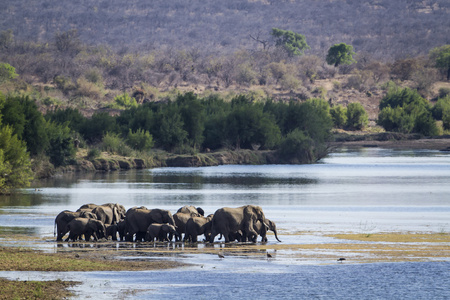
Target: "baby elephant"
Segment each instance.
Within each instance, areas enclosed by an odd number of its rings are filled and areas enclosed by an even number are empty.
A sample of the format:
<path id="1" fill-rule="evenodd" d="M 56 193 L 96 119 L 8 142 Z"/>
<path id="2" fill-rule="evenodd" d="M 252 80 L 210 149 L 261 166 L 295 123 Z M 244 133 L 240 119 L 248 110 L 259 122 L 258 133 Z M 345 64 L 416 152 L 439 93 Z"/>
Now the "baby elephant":
<path id="1" fill-rule="evenodd" d="M 168 241 L 168 234 L 172 234 L 176 236 L 178 238 L 179 234 L 176 230 L 175 226 L 171 225 L 167 223 L 162 224 L 156 223 L 152 223 L 154 224 L 149 225 L 145 238 L 145 241 L 152 241 L 156 238 L 160 241 Z"/>
<path id="2" fill-rule="evenodd" d="M 67 228 L 69 231 L 69 237 L 64 241 L 70 241 L 68 240 L 76 241 L 77 239 L 81 239 L 81 235 L 84 235 L 85 241 L 89 241 L 91 236 L 93 236 L 95 241 L 106 236 L 106 231 L 105 226 L 102 221 L 92 219 L 84 218 L 76 218 L 68 223 Z"/>

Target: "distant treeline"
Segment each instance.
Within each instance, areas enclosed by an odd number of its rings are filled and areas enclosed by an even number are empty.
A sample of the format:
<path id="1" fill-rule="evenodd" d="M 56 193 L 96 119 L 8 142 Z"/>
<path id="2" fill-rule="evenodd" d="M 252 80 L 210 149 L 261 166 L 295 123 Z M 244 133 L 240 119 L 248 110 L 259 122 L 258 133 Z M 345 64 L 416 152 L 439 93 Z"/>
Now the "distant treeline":
<path id="1" fill-rule="evenodd" d="M 0 30 L 12 29 L 19 39 L 33 42 L 44 43 L 52 38 L 56 33 L 76 29 L 80 32 L 83 42 L 93 45 L 106 44 L 132 53 L 169 48 L 186 50 L 194 48 L 205 49 L 214 53 L 232 53 L 239 49 L 253 49 L 263 46 L 249 37 L 259 35 L 261 39 L 268 39 L 271 28 L 276 27 L 304 34 L 311 49 L 307 54 L 323 56 L 331 45 L 340 42 L 354 45 L 355 51 L 372 53 L 376 59 L 392 60 L 425 54 L 432 48 L 449 43 L 448 36 L 450 5 L 449 0 L 320 0 L 169 0 L 89 0 L 30 1 L 24 0 L 3 0 L 0 4 Z"/>

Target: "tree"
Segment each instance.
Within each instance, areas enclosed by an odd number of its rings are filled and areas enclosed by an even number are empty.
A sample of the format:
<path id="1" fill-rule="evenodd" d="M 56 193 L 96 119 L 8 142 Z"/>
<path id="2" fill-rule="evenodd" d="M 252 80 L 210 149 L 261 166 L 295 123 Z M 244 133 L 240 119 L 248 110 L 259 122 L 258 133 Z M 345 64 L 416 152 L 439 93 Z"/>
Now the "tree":
<path id="1" fill-rule="evenodd" d="M 341 44 L 336 44 L 330 48 L 326 57 L 326 60 L 329 65 L 334 65 L 336 67 L 342 64 L 346 64 L 349 65 L 355 62 L 357 62 L 353 59 L 353 55 L 356 53 L 353 51 L 353 46 L 349 45 L 344 44 L 346 43 L 339 43 Z"/>
<path id="2" fill-rule="evenodd" d="M 450 80 L 450 45 L 443 45 L 445 46 L 438 47 L 431 50 L 429 54 L 430 59 L 434 61 L 437 68 L 439 68 L 446 69 L 447 73 L 447 80 Z"/>
<path id="3" fill-rule="evenodd" d="M 17 138 L 17 135 L 13 135 L 13 129 L 9 126 L 3 126 L 0 130 L 0 194 L 8 193 L 13 189 L 29 186 L 32 179 L 31 161 L 27 152 L 25 143 Z"/>
<path id="4" fill-rule="evenodd" d="M 4 82 L 6 82 L 15 78 L 18 76 L 15 71 L 15 68 L 9 64 L 7 63 L 0 63 L 0 84 Z"/>
<path id="5" fill-rule="evenodd" d="M 306 39 L 304 35 L 296 33 L 292 31 L 279 29 L 277 28 L 272 28 L 272 35 L 275 39 L 276 46 L 284 48 L 290 57 L 302 55 L 304 52 L 304 50 L 311 49 L 306 42 Z"/>
<path id="6" fill-rule="evenodd" d="M 8 29 L 0 32 L 0 49 L 7 49 L 11 46 L 14 41 L 14 35 L 12 29 Z"/>
<path id="7" fill-rule="evenodd" d="M 76 151 L 71 134 L 71 131 L 67 124 L 63 125 L 58 124 L 47 120 L 46 125 L 46 131 L 49 141 L 49 145 L 46 150 L 46 153 L 50 161 L 55 167 L 67 165 L 70 160 L 74 158 Z"/>

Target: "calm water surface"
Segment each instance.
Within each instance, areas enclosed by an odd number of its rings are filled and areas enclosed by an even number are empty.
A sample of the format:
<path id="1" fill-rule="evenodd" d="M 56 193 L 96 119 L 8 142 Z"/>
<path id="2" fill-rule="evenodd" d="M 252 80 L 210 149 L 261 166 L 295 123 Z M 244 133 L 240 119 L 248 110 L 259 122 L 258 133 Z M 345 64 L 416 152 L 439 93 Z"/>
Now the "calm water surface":
<path id="1" fill-rule="evenodd" d="M 222 166 L 199 168 L 166 168 L 97 174 L 72 174 L 41 182 L 17 195 L 0 198 L 0 230 L 4 232 L 32 234 L 44 238 L 47 242 L 36 246 L 51 251 L 56 249 L 53 236 L 53 224 L 55 216 L 64 209 L 75 210 L 84 203 L 119 202 L 127 208 L 144 205 L 150 208 L 165 208 L 174 212 L 184 204 L 201 206 L 207 215 L 224 206 L 234 207 L 249 204 L 261 205 L 267 217 L 276 222 L 279 229 L 279 236 L 283 243 L 315 243 L 328 241 L 309 234 L 299 235 L 287 235 L 292 232 L 375 232 L 395 231 L 448 232 L 450 228 L 450 153 L 435 151 L 398 151 L 374 148 L 357 150 L 344 150 L 330 155 L 315 165 Z M 249 294 L 268 299 L 278 297 L 293 299 L 305 298 L 380 299 L 444 299 L 450 297 L 448 292 L 450 263 L 444 262 L 349 265 L 345 264 L 317 266 L 312 262 L 275 261 L 255 260 L 236 257 L 221 261 L 216 257 L 205 255 L 176 258 L 198 266 L 174 271 L 152 272 L 136 272 L 132 274 L 100 272 L 78 273 L 65 273 L 57 276 L 86 281 L 79 289 L 79 293 L 91 287 L 102 290 L 104 295 L 125 298 L 127 288 L 143 287 L 142 299 L 167 297 L 176 298 L 182 291 L 201 299 L 211 299 L 223 294 L 226 298 L 239 298 Z M 0 272 L 0 276 L 33 278 L 45 276 L 34 272 Z M 0 244 L 15 244 L 0 240 Z"/>

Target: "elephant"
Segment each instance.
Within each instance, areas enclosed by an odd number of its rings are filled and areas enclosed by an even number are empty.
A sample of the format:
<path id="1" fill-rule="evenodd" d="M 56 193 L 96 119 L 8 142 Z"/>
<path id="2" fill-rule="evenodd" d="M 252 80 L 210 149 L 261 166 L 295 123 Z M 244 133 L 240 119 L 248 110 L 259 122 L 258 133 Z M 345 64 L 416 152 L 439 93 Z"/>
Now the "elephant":
<path id="1" fill-rule="evenodd" d="M 78 211 L 86 210 L 87 211 L 91 210 L 91 212 L 97 215 L 97 219 L 102 221 L 106 225 L 111 224 L 115 224 L 125 217 L 126 210 L 124 206 L 116 203 L 116 204 L 111 203 L 107 203 L 102 205 L 90 204 L 86 204 L 81 206 Z"/>
<path id="2" fill-rule="evenodd" d="M 145 207 L 133 207 L 128 210 L 126 214 L 126 229 L 127 233 L 126 238 L 127 241 L 133 241 L 134 234 L 136 234 L 136 241 L 141 240 L 144 238 L 148 228 L 150 224 L 155 223 L 160 223 L 158 224 L 166 223 L 175 226 L 175 223 L 172 215 L 169 210 L 157 209 L 148 209 Z"/>
<path id="3" fill-rule="evenodd" d="M 119 235 L 120 241 L 124 241 L 125 240 L 126 232 L 127 234 L 126 227 L 126 221 L 124 220 L 122 220 L 117 223 L 117 228 Z"/>
<path id="4" fill-rule="evenodd" d="M 177 213 L 184 213 L 189 214 L 194 217 L 195 216 L 204 216 L 204 211 L 203 209 L 199 207 L 195 208 L 194 206 L 184 206 L 179 209 L 178 209 Z"/>
<path id="5" fill-rule="evenodd" d="M 118 225 L 116 224 L 112 224 L 108 225 L 105 225 L 106 229 L 106 239 L 108 239 L 110 235 L 111 236 L 113 241 L 117 241 Z"/>
<path id="6" fill-rule="evenodd" d="M 268 240 L 266 234 L 267 234 L 267 230 L 274 232 L 275 237 L 278 242 L 282 241 L 278 239 L 277 234 L 276 224 L 272 221 L 266 218 L 266 222 L 264 223 L 260 222 L 259 220 L 254 223 L 254 228 L 257 233 L 261 236 L 261 242 L 267 242 Z M 248 238 L 252 239 L 256 237 L 252 236 Z"/>
<path id="7" fill-rule="evenodd" d="M 95 241 L 106 236 L 106 230 L 105 226 L 102 221 L 92 219 L 84 218 L 76 218 L 68 223 L 67 227 L 69 230 L 69 237 L 64 241 L 68 241 L 70 240 L 75 241 L 81 239 L 81 235 L 84 235 L 85 241 L 89 241 L 91 236 L 93 236 Z"/>
<path id="8" fill-rule="evenodd" d="M 57 236 L 56 240 L 58 241 L 62 241 L 63 236 L 70 230 L 67 227 L 68 223 L 74 219 L 78 217 L 94 219 L 97 219 L 97 216 L 87 211 L 74 212 L 67 210 L 63 210 L 65 211 L 60 212 L 55 219 L 54 234 L 55 236 L 57 232 Z"/>
<path id="9" fill-rule="evenodd" d="M 182 235 L 182 234 L 186 232 L 185 229 L 187 223 L 190 218 L 191 220 L 191 214 L 179 212 L 178 212 L 174 214 L 173 217 L 178 235 L 179 239 L 181 239 Z M 177 241 L 177 236 L 176 239 Z"/>
<path id="10" fill-rule="evenodd" d="M 204 234 L 206 242 L 207 241 L 208 241 L 210 237 L 211 233 L 211 221 L 213 217 L 213 214 L 211 214 L 206 217 L 200 216 L 202 217 L 193 217 L 188 220 L 186 224 L 185 241 L 189 241 L 194 243 L 197 242 L 197 236 L 203 234 Z"/>
<path id="11" fill-rule="evenodd" d="M 178 234 L 176 230 L 175 226 L 171 225 L 167 223 L 161 224 L 157 223 L 153 223 L 148 226 L 145 238 L 145 241 L 149 241 L 153 242 L 156 237 L 159 241 L 170 241 L 168 238 L 168 234 L 177 236 Z"/>
<path id="12" fill-rule="evenodd" d="M 241 230 L 244 236 L 254 236 L 253 242 L 256 242 L 256 238 L 259 234 L 253 229 L 253 224 L 258 220 L 265 223 L 265 216 L 261 207 L 253 205 L 248 205 L 235 208 L 230 208 L 226 207 L 218 209 L 214 214 L 212 221 L 212 227 L 211 231 L 210 242 L 213 243 L 216 235 L 221 234 L 224 236 L 226 243 L 230 242 L 230 235 Z"/>

